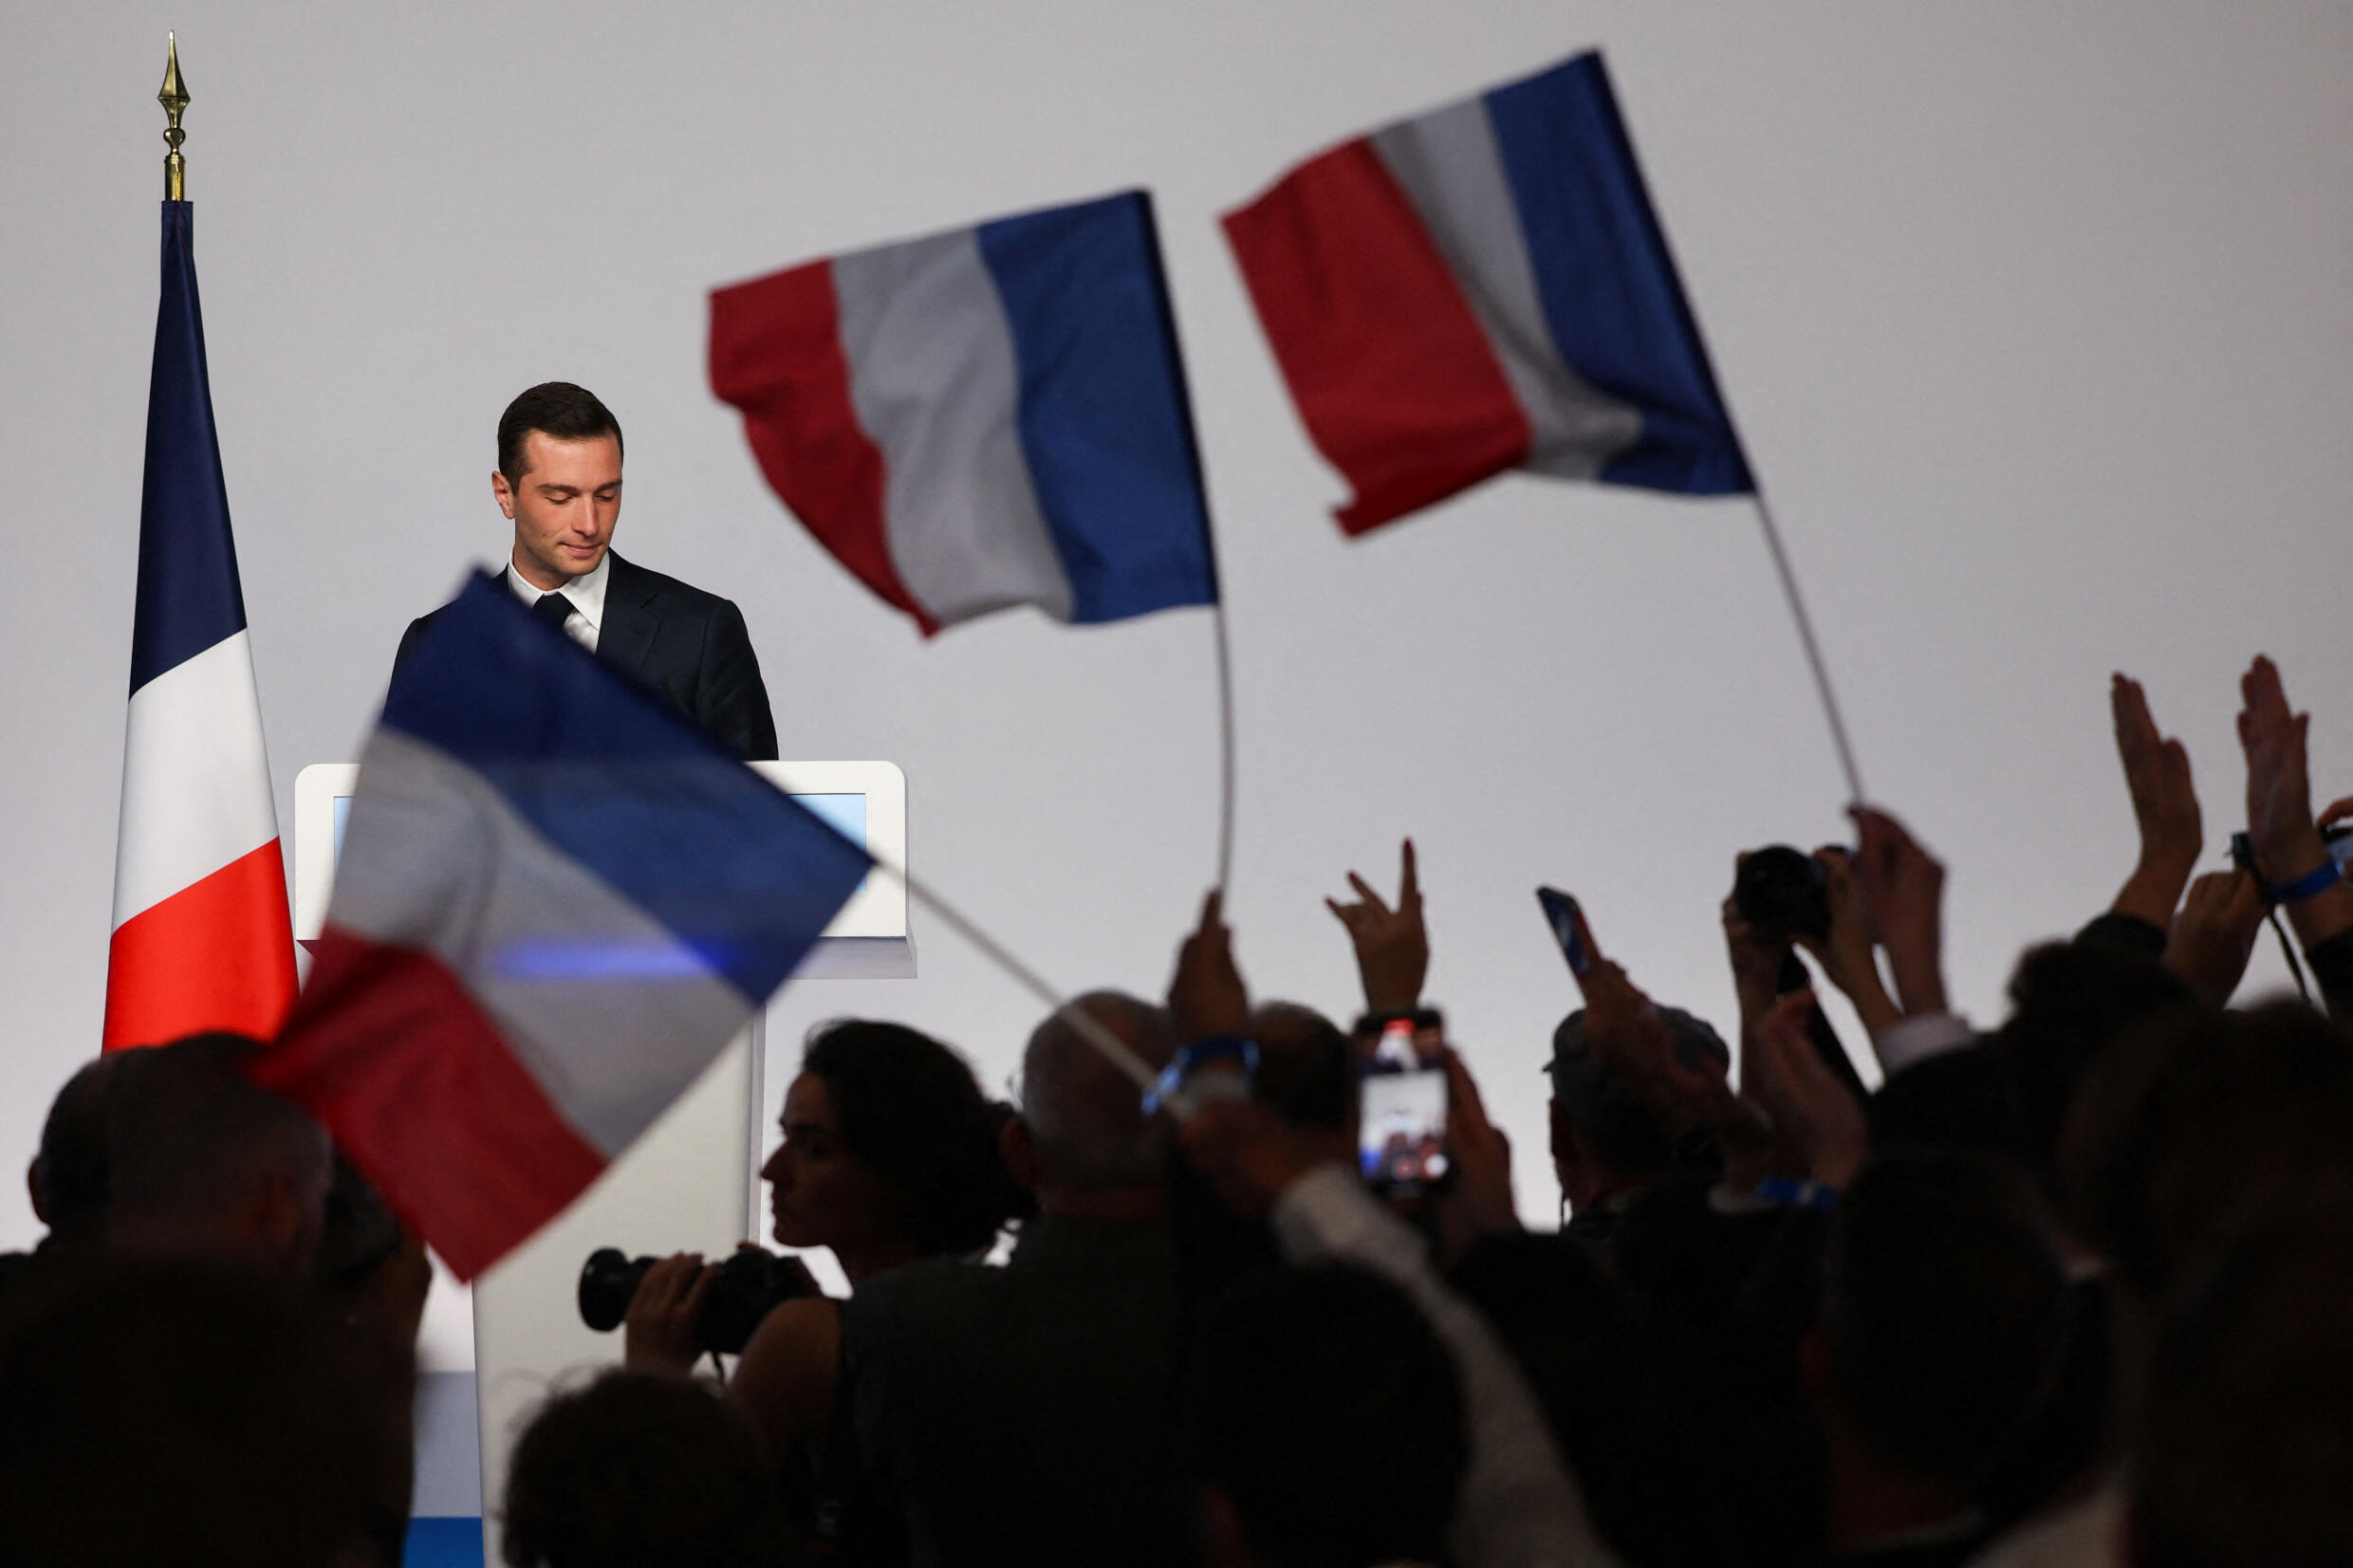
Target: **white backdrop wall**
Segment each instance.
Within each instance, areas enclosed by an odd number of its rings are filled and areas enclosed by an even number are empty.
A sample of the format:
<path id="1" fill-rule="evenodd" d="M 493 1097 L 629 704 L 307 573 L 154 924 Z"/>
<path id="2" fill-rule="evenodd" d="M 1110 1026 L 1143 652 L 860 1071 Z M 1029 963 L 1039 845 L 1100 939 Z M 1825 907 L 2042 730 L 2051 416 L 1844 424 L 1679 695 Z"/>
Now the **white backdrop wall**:
<path id="1" fill-rule="evenodd" d="M 926 875 L 1061 983 L 1156 989 L 1214 863 L 1216 742 L 1209 623 L 1198 611 L 1077 632 L 1017 612 L 924 642 L 822 554 L 772 500 L 702 375 L 706 288 L 813 255 L 1140 183 L 1155 190 L 1199 416 L 1238 666 L 1242 815 L 1232 913 L 1252 982 L 1345 1013 L 1355 1004 L 1346 944 L 1320 902 L 1353 866 L 1386 880 L 1400 833 L 1420 843 L 1437 953 L 1430 983 L 1518 1147 L 1524 1208 L 1549 1208 L 1539 1062 L 1569 990 L 1529 893 L 1549 879 L 1584 895 L 1603 941 L 1658 994 L 1729 1018 L 1715 913 L 1738 847 L 1840 835 L 1841 781 L 1749 511 L 1510 478 L 1363 543 L 1346 544 L 1323 514 L 1341 490 L 1299 430 L 1213 221 L 1302 155 L 1384 120 L 1603 44 L 1729 397 L 1775 498 L 1845 700 L 1867 784 L 1949 858 L 1950 966 L 1959 1004 L 1990 1019 L 2020 944 L 2079 924 L 2127 871 L 2134 840 L 2105 725 L 2107 672 L 2133 670 L 2195 755 L 2215 853 L 2240 818 L 2234 678 L 2254 650 L 2272 651 L 2314 719 L 2318 787 L 2353 793 L 2344 559 L 2353 465 L 2353 9 L 2341 4 L 1427 4 L 1372 0 L 882 5 L 616 3 L 288 7 L 213 0 L 7 0 L 0 26 L 0 517 L 17 586 L 0 628 L 0 824 L 8 860 L 0 915 L 0 1158 L 27 1158 L 52 1090 L 95 1045 L 101 1014 L 156 273 L 162 33 L 184 32 L 190 159 L 215 400 L 283 823 L 299 766 L 356 753 L 402 627 L 505 542 L 487 489 L 495 415 L 521 386 L 560 376 L 598 389 L 628 432 L 627 553 L 740 602 L 768 673 L 787 756 L 894 759 L 910 778 L 912 857 Z M 872 1010 L 941 1032 L 1002 1086 L 1038 1008 L 946 932 L 918 925 L 918 981 L 806 984 L 777 1005 L 775 1027 Z M 0 1198 L 0 1245 L 24 1245 L 37 1228 L 14 1190 Z"/>

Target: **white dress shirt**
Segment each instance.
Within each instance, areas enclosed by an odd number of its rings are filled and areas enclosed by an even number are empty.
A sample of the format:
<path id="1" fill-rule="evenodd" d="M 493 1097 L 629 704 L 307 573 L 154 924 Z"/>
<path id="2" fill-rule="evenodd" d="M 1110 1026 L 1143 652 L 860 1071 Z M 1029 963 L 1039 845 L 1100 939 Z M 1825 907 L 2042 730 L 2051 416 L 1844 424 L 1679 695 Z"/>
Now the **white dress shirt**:
<path id="1" fill-rule="evenodd" d="M 611 559 L 608 549 L 591 571 L 570 580 L 559 591 L 566 598 L 575 613 L 565 622 L 565 630 L 576 641 L 593 653 L 598 647 Z M 502 576 L 510 589 L 527 607 L 533 606 L 543 596 L 543 591 L 527 581 L 510 563 Z"/>

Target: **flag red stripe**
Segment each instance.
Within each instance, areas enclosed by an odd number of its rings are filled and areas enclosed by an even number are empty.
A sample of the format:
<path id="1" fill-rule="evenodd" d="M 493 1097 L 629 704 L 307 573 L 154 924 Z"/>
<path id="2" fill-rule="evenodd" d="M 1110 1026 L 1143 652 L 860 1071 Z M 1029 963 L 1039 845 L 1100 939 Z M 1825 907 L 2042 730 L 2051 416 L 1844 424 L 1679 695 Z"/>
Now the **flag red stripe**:
<path id="1" fill-rule="evenodd" d="M 939 625 L 907 589 L 889 552 L 885 523 L 884 455 L 860 423 L 852 397 L 849 367 L 840 338 L 838 303 L 829 263 L 822 260 L 713 292 L 708 370 L 714 396 L 741 411 L 750 445 L 771 488 L 828 550 L 882 599 L 915 618 L 928 637 Z"/>
<path id="2" fill-rule="evenodd" d="M 296 969 L 279 841 L 276 838 L 135 915 L 114 931 L 110 946 L 102 1049 L 156 1044 L 195 1032 L 220 1030 L 268 1039 L 276 1032 L 295 996 Z"/>
<path id="3" fill-rule="evenodd" d="M 1517 465 L 1529 448 L 1530 424 L 1464 293 L 1406 195 L 1368 140 L 1359 138 L 1301 165 L 1256 201 L 1225 216 L 1224 226 L 1269 338 L 1312 439 L 1355 488 L 1356 499 L 1336 514 L 1344 531 L 1358 535 Z"/>
<path id="4" fill-rule="evenodd" d="M 470 1280 L 564 1209 L 603 1171 L 607 1161 L 565 1119 L 452 969 L 427 951 L 374 943 L 329 923 L 315 947 L 315 965 L 283 1037 L 251 1068 L 255 1080 L 298 1101 L 329 1128 L 339 1143 L 461 1278 Z"/>

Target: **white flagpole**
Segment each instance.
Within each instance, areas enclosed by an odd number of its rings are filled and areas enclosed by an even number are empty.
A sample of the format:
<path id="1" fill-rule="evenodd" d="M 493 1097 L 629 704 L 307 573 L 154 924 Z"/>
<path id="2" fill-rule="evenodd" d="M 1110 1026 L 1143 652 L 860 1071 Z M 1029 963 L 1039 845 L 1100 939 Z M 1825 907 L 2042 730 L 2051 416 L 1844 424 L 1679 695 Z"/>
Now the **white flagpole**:
<path id="1" fill-rule="evenodd" d="M 1768 546 L 1795 623 L 1829 727 L 1852 802 L 1861 805 L 1866 799 L 1848 737 L 1817 639 L 1762 484 L 1757 482 L 1751 493 Z"/>
<path id="2" fill-rule="evenodd" d="M 1219 599 L 1213 607 L 1220 717 L 1221 752 L 1220 808 L 1216 888 L 1222 893 L 1230 888 L 1233 848 L 1236 786 L 1235 763 L 1235 721 L 1229 631 L 1223 601 L 1223 587 L 1220 583 Z"/>
<path id="3" fill-rule="evenodd" d="M 875 868 L 900 883 L 910 895 L 1020 985 L 1048 1005 L 1115 1068 L 1146 1095 L 1155 1089 L 1158 1075 L 1113 1032 L 1068 999 L 969 918 L 900 867 L 876 858 Z M 1179 1097 L 1166 1097 L 1171 1112 L 1181 1119 L 1191 1109 Z"/>

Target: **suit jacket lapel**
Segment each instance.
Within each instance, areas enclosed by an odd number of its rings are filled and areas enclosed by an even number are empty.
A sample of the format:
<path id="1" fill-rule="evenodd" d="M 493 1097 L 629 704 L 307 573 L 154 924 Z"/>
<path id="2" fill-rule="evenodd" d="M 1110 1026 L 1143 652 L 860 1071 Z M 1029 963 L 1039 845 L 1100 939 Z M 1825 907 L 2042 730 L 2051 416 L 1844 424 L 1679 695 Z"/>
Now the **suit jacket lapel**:
<path id="1" fill-rule="evenodd" d="M 647 666 L 661 618 L 651 604 L 656 586 L 647 577 L 617 555 L 609 552 L 610 568 L 603 622 L 599 631 L 598 656 L 643 681 L 647 676 Z"/>

